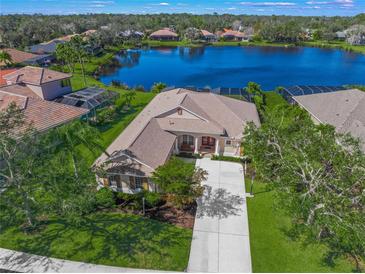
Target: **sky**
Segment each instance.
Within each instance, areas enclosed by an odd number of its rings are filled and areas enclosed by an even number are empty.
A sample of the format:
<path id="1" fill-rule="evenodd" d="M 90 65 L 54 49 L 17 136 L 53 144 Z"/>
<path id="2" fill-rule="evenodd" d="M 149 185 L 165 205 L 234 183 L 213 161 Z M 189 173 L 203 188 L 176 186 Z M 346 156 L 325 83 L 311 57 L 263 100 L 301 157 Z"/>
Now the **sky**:
<path id="1" fill-rule="evenodd" d="M 365 0 L 246 0 L 144 0 L 0 0 L 0 14 L 22 13 L 31 14 L 35 13 L 54 14 L 104 13 L 150 14 L 157 13 L 178 13 L 211 14 L 215 12 L 219 14 L 226 13 L 236 14 L 277 15 L 301 15 L 350 16 L 365 12 Z"/>

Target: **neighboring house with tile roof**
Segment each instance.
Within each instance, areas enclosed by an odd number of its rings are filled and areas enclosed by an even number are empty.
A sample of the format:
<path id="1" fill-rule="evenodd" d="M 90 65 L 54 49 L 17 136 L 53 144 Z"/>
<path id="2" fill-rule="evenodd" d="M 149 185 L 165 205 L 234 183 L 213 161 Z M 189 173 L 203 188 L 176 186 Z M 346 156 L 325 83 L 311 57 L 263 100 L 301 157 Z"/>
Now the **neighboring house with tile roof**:
<path id="1" fill-rule="evenodd" d="M 244 126 L 252 120 L 256 125 L 260 125 L 258 113 L 254 104 L 210 93 L 201 93 L 183 89 L 173 89 L 157 95 L 145 108 L 115 140 L 107 149 L 105 153 L 95 162 L 95 166 L 101 166 L 106 170 L 107 174 L 106 178 L 98 178 L 99 185 L 111 186 L 116 190 L 133 194 L 141 188 L 152 191 L 157 189 L 149 178 L 155 169 L 164 164 L 174 154 L 184 153 L 197 154 L 209 154 L 233 156 L 239 157 L 241 153 L 241 142 Z"/>
<path id="2" fill-rule="evenodd" d="M 243 32 L 230 30 L 229 29 L 225 29 L 223 33 L 221 35 L 222 38 L 227 41 L 244 41 L 248 40 L 248 36 L 246 36 Z"/>
<path id="3" fill-rule="evenodd" d="M 50 55 L 39 55 L 27 52 L 26 52 L 11 48 L 6 48 L 0 50 L 1 51 L 7 52 L 11 57 L 12 63 L 16 64 L 23 63 L 21 64 L 41 65 L 48 63 L 52 60 L 52 59 Z M 0 66 L 4 66 L 7 65 L 2 62 L 0 62 Z"/>
<path id="4" fill-rule="evenodd" d="M 20 87 L 15 86 L 0 87 L 0 111 L 5 110 L 11 103 L 15 103 L 23 112 L 25 116 L 25 122 L 28 126 L 30 124 L 39 132 L 43 132 L 49 129 L 69 122 L 88 114 L 88 110 L 70 106 L 50 101 L 43 100 L 34 96 L 29 96 L 31 91 L 26 92 L 26 87 Z M 20 92 L 23 88 L 25 92 Z"/>
<path id="5" fill-rule="evenodd" d="M 37 54 L 51 54 L 55 53 L 56 49 L 58 44 L 62 44 L 67 42 L 66 40 L 54 39 L 54 40 L 30 46 L 29 49 L 30 52 Z"/>
<path id="6" fill-rule="evenodd" d="M 27 125 L 31 123 L 37 131 L 41 132 L 68 122 L 86 115 L 90 112 L 88 109 L 81 108 L 55 102 L 52 100 L 59 96 L 72 92 L 70 84 L 70 79 L 71 75 L 43 68 L 27 66 L 9 73 L 3 76 L 7 85 L 0 87 L 0 111 L 4 110 L 13 102 L 24 112 Z"/>
<path id="7" fill-rule="evenodd" d="M 359 138 L 362 143 L 363 150 L 365 153 L 365 92 L 355 89 L 346 90 L 298 96 L 294 96 L 293 99 L 296 103 L 307 111 L 308 111 L 315 123 L 324 123 L 329 124 L 335 127 L 337 132 L 342 133 L 350 133 L 354 138 Z"/>
<path id="8" fill-rule="evenodd" d="M 178 34 L 177 34 L 169 28 L 163 28 L 163 29 L 153 32 L 149 37 L 150 39 L 155 40 L 164 41 L 177 40 L 179 39 Z"/>
<path id="9" fill-rule="evenodd" d="M 12 68 L 10 69 L 0 69 L 0 86 L 8 85 L 7 84 L 7 83 L 5 79 L 2 77 L 5 76 L 7 74 L 8 74 L 17 70 L 16 68 Z"/>
<path id="10" fill-rule="evenodd" d="M 63 95 L 71 92 L 72 91 L 70 82 L 71 74 L 68 74 L 44 68 L 27 66 L 5 75 L 3 77 L 6 81 L 8 85 L 12 85 L 17 84 L 25 86 L 29 89 L 40 98 L 46 100 L 52 100 Z"/>
<path id="11" fill-rule="evenodd" d="M 214 34 L 206 30 L 201 30 L 201 32 L 205 41 L 209 42 L 213 42 L 217 41 L 217 36 Z"/>

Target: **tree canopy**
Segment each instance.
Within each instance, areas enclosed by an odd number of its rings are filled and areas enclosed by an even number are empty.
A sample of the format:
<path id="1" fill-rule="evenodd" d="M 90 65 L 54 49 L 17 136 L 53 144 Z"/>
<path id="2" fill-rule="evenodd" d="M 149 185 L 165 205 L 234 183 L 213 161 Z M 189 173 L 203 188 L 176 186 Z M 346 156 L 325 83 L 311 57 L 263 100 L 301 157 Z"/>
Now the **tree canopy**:
<path id="1" fill-rule="evenodd" d="M 156 183 L 163 193 L 167 195 L 167 199 L 177 206 L 182 207 L 192 204 L 196 199 L 201 196 L 203 189 L 202 184 L 201 186 L 202 181 L 206 179 L 207 173 L 204 169 L 198 168 L 192 163 L 187 163 L 176 157 L 172 157 L 166 164 L 157 168 L 153 174 L 152 179 L 154 183 Z"/>
<path id="2" fill-rule="evenodd" d="M 365 158 L 358 141 L 350 136 L 337 133 L 331 125 L 315 125 L 305 111 L 296 106 L 283 105 L 266 112 L 265 121 L 259 129 L 252 123 L 245 129 L 244 145 L 246 154 L 252 159 L 252 163 L 259 176 L 276 188 L 278 201 L 281 207 L 288 211 L 293 220 L 292 235 L 297 236 L 305 235 L 307 240 L 323 242 L 329 246 L 328 260 L 344 254 L 352 257 L 356 263 L 357 271 L 361 269 L 361 262 L 365 257 Z"/>

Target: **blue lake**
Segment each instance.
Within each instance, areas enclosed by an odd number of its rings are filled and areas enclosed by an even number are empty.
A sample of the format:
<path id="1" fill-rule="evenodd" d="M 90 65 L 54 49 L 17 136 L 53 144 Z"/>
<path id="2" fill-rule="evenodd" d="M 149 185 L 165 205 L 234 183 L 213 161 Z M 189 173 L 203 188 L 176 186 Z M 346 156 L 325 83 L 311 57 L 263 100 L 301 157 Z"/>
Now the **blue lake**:
<path id="1" fill-rule="evenodd" d="M 185 47 L 159 48 L 128 50 L 116 56 L 120 64 L 119 67 L 110 68 L 99 78 L 102 82 L 109 85 L 114 79 L 131 86 L 143 85 L 147 90 L 156 82 L 163 82 L 170 86 L 183 87 L 181 86 L 209 87 L 213 88 L 220 87 L 245 87 L 250 80 L 259 83 L 264 89 L 269 90 L 279 86 L 304 85 L 324 85 L 365 84 L 365 55 L 353 53 L 335 49 L 327 49 L 300 47 L 293 48 L 265 47 L 209 47 L 189 48 Z"/>

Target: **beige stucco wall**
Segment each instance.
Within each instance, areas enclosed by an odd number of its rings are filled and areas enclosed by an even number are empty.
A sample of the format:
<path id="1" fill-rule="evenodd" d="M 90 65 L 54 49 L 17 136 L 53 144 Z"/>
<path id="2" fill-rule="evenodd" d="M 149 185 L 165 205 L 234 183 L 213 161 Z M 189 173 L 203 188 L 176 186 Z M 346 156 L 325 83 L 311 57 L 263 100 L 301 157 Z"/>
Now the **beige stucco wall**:
<path id="1" fill-rule="evenodd" d="M 71 86 L 61 87 L 61 81 L 54 81 L 42 85 L 40 86 L 27 84 L 27 87 L 31 89 L 34 92 L 41 98 L 45 100 L 52 100 L 56 98 L 69 93 L 73 91 L 72 90 Z"/>
<path id="2" fill-rule="evenodd" d="M 138 192 L 138 190 L 132 189 L 130 186 L 129 176 L 125 175 L 109 174 L 110 175 L 109 180 L 110 188 L 114 191 L 132 194 L 134 194 Z M 152 182 L 150 178 L 147 178 L 148 186 L 148 190 L 152 192 L 158 190 L 155 184 Z M 101 178 L 97 176 L 98 187 L 99 189 L 106 186 L 104 186 L 103 178 Z M 121 187 L 118 188 L 117 183 L 114 176 L 120 176 Z"/>

